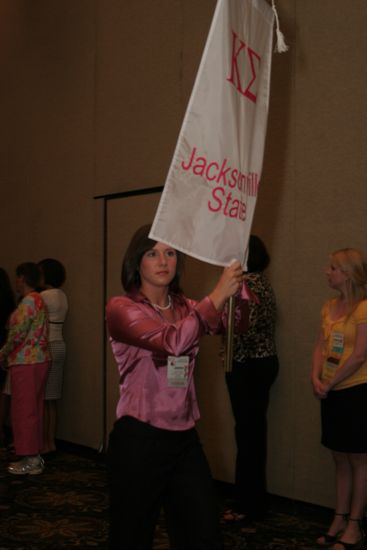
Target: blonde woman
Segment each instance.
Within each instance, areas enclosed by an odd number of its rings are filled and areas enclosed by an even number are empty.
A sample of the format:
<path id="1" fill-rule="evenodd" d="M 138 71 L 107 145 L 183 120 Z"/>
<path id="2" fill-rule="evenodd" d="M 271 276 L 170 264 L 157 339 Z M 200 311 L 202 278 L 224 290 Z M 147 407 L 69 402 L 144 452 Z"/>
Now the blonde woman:
<path id="1" fill-rule="evenodd" d="M 321 402 L 322 444 L 331 450 L 336 469 L 336 503 L 335 514 L 327 533 L 316 539 L 319 546 L 330 546 L 335 550 L 363 547 L 365 536 L 362 526 L 367 500 L 367 416 L 366 412 L 367 396 L 367 265 L 365 257 L 357 249 L 347 248 L 332 253 L 326 273 L 329 286 L 337 292 L 337 296 L 327 301 L 322 308 L 321 317 L 321 326 L 314 352 L 311 377 L 314 394 Z"/>

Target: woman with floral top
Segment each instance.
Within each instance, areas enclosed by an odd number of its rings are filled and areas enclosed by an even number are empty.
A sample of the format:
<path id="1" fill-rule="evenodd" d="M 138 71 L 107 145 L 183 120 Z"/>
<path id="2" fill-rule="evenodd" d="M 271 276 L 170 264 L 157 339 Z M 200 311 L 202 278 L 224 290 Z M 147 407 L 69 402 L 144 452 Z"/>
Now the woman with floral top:
<path id="1" fill-rule="evenodd" d="M 266 247 L 259 237 L 251 234 L 249 242 L 249 251 L 245 279 L 248 286 L 258 298 L 258 302 L 249 302 L 249 314 L 248 329 L 245 333 L 234 336 L 232 371 L 225 375 L 235 421 L 235 435 L 237 447 L 235 478 L 236 502 L 236 510 L 226 514 L 224 520 L 242 519 L 245 514 L 247 520 L 260 519 L 266 511 L 266 467 L 267 445 L 267 412 L 270 389 L 277 375 L 279 367 L 275 341 L 276 302 L 272 287 L 264 272 L 270 261 Z"/>
<path id="2" fill-rule="evenodd" d="M 44 465 L 39 453 L 43 445 L 43 434 L 42 423 L 44 390 L 49 364 L 48 342 L 47 338 L 48 328 L 46 309 L 41 297 L 35 290 L 39 283 L 39 270 L 36 264 L 28 262 L 18 266 L 16 270 L 16 291 L 22 298 L 17 308 L 10 317 L 8 339 L 0 350 L 0 362 L 10 369 L 10 375 L 12 392 L 11 405 L 11 413 L 15 453 L 22 458 L 18 461 L 9 464 L 8 471 L 13 474 L 38 474 L 42 473 Z"/>

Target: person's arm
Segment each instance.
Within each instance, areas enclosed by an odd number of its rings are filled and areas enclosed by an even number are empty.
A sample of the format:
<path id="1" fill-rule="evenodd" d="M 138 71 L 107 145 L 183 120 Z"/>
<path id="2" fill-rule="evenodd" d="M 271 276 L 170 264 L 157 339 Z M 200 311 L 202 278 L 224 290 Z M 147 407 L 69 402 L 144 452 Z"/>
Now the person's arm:
<path id="1" fill-rule="evenodd" d="M 322 382 L 321 377 L 324 358 L 323 350 L 324 342 L 323 330 L 320 328 L 319 332 L 314 349 L 312 361 L 311 376 L 311 381 L 314 393 L 317 398 L 326 398 L 325 384 Z"/>
<path id="2" fill-rule="evenodd" d="M 106 309 L 106 316 L 109 333 L 114 340 L 140 348 L 159 353 L 177 356 L 187 354 L 198 342 L 199 337 L 206 333 L 208 326 L 218 326 L 220 316 L 208 297 L 197 303 L 186 317 L 172 324 L 166 320 L 150 316 L 147 311 L 148 305 L 135 302 L 127 297 L 111 298 Z"/>
<path id="3" fill-rule="evenodd" d="M 234 263 L 224 269 L 214 289 L 209 295 L 209 297 L 217 311 L 221 312 L 223 309 L 226 302 L 230 297 L 235 295 L 244 279 L 242 269 L 240 262 L 236 261 Z"/>
<path id="4" fill-rule="evenodd" d="M 236 262 L 232 266 L 225 268 L 215 288 L 211 294 L 196 304 L 186 317 L 175 323 L 152 317 L 147 312 L 147 305 L 137 303 L 127 297 L 113 298 L 107 306 L 106 311 L 107 323 L 110 335 L 114 340 L 155 352 L 178 356 L 189 352 L 198 342 L 199 337 L 209 331 L 214 332 L 220 321 L 220 312 L 226 300 L 237 291 L 242 280 L 242 269 L 240 263 Z"/>
<path id="5" fill-rule="evenodd" d="M 355 345 L 352 353 L 346 360 L 345 362 L 338 366 L 335 376 L 325 385 L 328 391 L 329 391 L 338 384 L 355 373 L 367 359 L 367 322 L 365 323 L 361 323 L 356 326 L 356 336 Z"/>
<path id="6" fill-rule="evenodd" d="M 248 331 L 249 317 L 249 301 L 258 301 L 256 296 L 250 289 L 244 279 L 242 268 L 237 261 L 227 268 L 225 268 L 217 285 L 209 296 L 217 310 L 221 312 L 221 322 L 216 329 L 215 333 L 223 332 L 227 328 L 228 322 L 228 308 L 224 307 L 230 297 L 234 296 L 235 300 L 235 308 L 234 331 L 237 335 Z M 237 285 L 237 291 L 233 292 Z"/>
<path id="7" fill-rule="evenodd" d="M 16 348 L 26 340 L 31 323 L 32 315 L 29 314 L 33 311 L 32 307 L 33 303 L 22 301 L 10 317 L 9 326 L 9 330 L 7 340 L 3 347 L 0 350 L 0 362 L 4 362 L 9 354 Z"/>

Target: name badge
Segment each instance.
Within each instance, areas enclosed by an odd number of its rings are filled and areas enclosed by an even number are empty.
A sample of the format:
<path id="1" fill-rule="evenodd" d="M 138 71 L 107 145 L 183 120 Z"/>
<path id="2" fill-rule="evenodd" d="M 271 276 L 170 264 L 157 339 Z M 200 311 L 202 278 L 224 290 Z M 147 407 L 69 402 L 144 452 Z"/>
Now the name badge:
<path id="1" fill-rule="evenodd" d="M 189 367 L 189 356 L 181 356 L 177 357 L 173 356 L 168 356 L 167 369 L 167 382 L 169 387 L 187 387 L 188 383 Z"/>
<path id="2" fill-rule="evenodd" d="M 344 348 L 344 334 L 340 332 L 332 332 L 331 339 L 331 352 L 340 356 L 343 354 Z"/>
<path id="3" fill-rule="evenodd" d="M 326 379 L 332 379 L 335 375 L 335 373 L 339 365 L 341 356 L 342 356 L 344 349 L 344 334 L 340 332 L 332 332 L 331 337 L 331 355 L 326 360 L 325 370 L 324 374 Z"/>

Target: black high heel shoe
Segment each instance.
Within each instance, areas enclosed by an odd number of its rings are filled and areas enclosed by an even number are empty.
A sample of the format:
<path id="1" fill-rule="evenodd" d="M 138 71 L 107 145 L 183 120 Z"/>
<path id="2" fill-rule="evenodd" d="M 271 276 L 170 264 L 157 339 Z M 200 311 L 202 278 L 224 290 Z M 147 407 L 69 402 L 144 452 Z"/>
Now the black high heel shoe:
<path id="1" fill-rule="evenodd" d="M 330 546 L 335 543 L 339 542 L 339 538 L 343 535 L 344 529 L 338 531 L 335 535 L 331 535 L 327 533 L 323 534 L 317 539 L 316 544 L 319 546 Z M 349 514 L 347 513 L 335 513 L 334 516 L 342 516 L 345 521 L 347 522 L 349 518 Z M 323 541 L 319 543 L 319 541 L 322 537 Z"/>
<path id="2" fill-rule="evenodd" d="M 360 519 L 353 518 L 349 518 L 349 521 L 357 522 L 362 536 L 356 543 L 348 543 L 341 540 L 340 539 L 336 541 L 335 542 L 340 545 L 346 550 L 356 549 L 363 548 L 365 542 L 366 536 L 362 526 L 362 520 Z"/>

